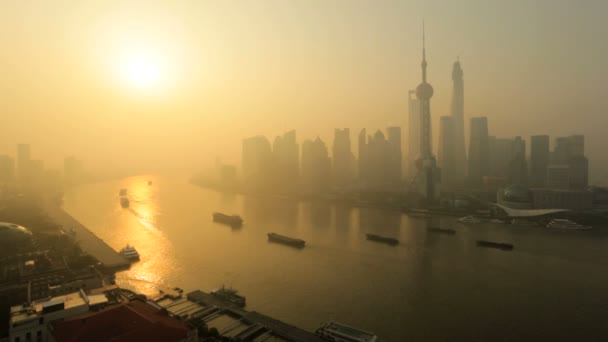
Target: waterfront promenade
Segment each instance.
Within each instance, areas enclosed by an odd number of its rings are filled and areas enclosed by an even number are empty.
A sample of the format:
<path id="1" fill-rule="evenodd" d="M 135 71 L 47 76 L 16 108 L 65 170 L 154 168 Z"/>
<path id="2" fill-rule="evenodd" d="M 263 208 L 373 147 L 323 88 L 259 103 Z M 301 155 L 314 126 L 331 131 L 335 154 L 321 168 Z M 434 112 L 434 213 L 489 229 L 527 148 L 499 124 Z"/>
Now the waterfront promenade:
<path id="1" fill-rule="evenodd" d="M 84 251 L 102 263 L 107 269 L 114 270 L 129 268 L 130 263 L 117 252 L 94 234 L 87 228 L 66 212 L 60 207 L 50 203 L 45 204 L 45 210 L 53 222 L 59 225 L 67 232 L 71 232 L 76 233 L 74 237 Z"/>

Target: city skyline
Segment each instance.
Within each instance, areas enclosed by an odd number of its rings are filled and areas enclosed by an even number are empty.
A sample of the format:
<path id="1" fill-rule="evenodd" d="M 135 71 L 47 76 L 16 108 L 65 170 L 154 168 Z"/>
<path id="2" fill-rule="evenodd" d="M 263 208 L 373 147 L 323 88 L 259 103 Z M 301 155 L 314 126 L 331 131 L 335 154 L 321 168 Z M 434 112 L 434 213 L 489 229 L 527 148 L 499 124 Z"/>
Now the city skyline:
<path id="1" fill-rule="evenodd" d="M 111 159 L 127 171 L 161 167 L 160 159 L 180 161 L 190 169 L 211 164 L 216 156 L 210 149 L 220 143 L 228 160 L 238 161 L 239 144 L 228 141 L 225 136 L 249 136 L 259 132 L 279 133 L 295 127 L 302 136 L 319 136 L 328 142 L 335 127 L 349 127 L 353 133 L 364 127 L 372 130 L 388 126 L 402 126 L 406 142 L 407 91 L 418 83 L 418 33 L 421 20 L 424 16 L 434 63 L 428 75 L 435 85 L 433 131 L 439 132 L 439 117 L 451 114 L 453 64 L 458 55 L 466 74 L 465 121 L 472 116 L 488 116 L 494 136 L 515 136 L 584 134 L 587 138 L 592 180 L 604 180 L 608 162 L 601 150 L 601 128 L 608 105 L 600 93 L 606 50 L 600 42 L 602 3 L 587 2 L 582 7 L 566 1 L 551 2 L 552 12 L 544 12 L 542 2 L 438 3 L 386 1 L 381 9 L 370 4 L 349 5 L 345 2 L 336 2 L 335 9 L 349 14 L 343 17 L 320 11 L 325 4 L 313 1 L 302 7 L 280 4 L 283 16 L 270 15 L 266 4 L 244 5 L 196 4 L 185 9 L 172 4 L 148 3 L 145 11 L 136 11 L 132 4 L 101 5 L 77 4 L 72 11 L 53 17 L 44 16 L 53 11 L 44 4 L 35 7 L 26 4 L 4 5 L 2 13 L 8 34 L 2 37 L 3 44 L 15 47 L 0 60 L 5 76 L 5 97 L 0 108 L 6 116 L 7 135 L 0 150 L 10 150 L 13 143 L 24 141 L 39 147 L 39 153 L 52 165 L 61 166 L 61 154 L 81 155 L 93 169 L 105 167 Z M 138 87 L 137 69 L 126 73 L 127 81 L 115 79 L 114 57 L 98 51 L 100 47 L 113 48 L 119 56 L 129 43 L 151 53 L 143 65 L 153 64 L 155 54 L 189 70 L 187 77 L 176 69 L 162 91 Z M 586 22 L 565 28 L 555 19 L 565 12 L 575 22 Z M 152 72 L 148 81 L 161 82 L 162 78 Z M 216 14 L 226 18 L 226 26 L 213 19 Z M 241 64 L 243 52 L 249 56 L 247 64 Z M 433 147 L 438 145 L 439 135 L 433 135 Z M 189 156 L 199 153 L 206 156 L 196 160 Z M 219 44 L 221 39 L 232 41 L 233 45 Z M 79 13 L 91 13 L 85 21 Z M 165 57 L 159 50 L 173 51 Z M 260 37 L 254 42 L 244 37 Z M 535 26 L 525 22 L 532 17 Z M 318 21 L 312 30 L 308 23 Z M 262 77 L 264 86 L 255 82 Z M 18 22 L 13 18 L 30 18 Z"/>

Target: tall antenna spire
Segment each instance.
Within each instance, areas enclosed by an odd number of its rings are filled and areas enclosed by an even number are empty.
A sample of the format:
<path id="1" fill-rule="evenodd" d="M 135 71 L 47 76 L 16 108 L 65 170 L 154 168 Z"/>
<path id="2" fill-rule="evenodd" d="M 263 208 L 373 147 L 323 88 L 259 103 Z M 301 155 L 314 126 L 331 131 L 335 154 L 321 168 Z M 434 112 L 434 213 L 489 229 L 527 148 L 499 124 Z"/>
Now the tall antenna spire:
<path id="1" fill-rule="evenodd" d="M 426 68 L 427 66 L 425 48 L 425 30 L 424 19 L 422 25 L 423 30 L 422 35 L 422 61 L 421 65 L 422 69 L 422 79 L 423 83 L 426 83 Z"/>

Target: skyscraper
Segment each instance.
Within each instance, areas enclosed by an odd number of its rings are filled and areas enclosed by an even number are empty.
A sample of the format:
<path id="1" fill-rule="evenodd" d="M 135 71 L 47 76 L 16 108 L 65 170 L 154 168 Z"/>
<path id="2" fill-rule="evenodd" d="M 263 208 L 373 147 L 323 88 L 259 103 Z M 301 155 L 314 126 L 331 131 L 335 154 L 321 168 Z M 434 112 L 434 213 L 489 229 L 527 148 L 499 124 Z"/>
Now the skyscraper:
<path id="1" fill-rule="evenodd" d="M 440 177 L 435 158 L 432 153 L 431 136 L 431 120 L 430 101 L 434 91 L 432 86 L 427 81 L 427 67 L 425 47 L 425 42 L 424 25 L 423 27 L 423 36 L 422 59 L 421 67 L 422 71 L 422 83 L 419 84 L 416 90 L 416 95 L 420 103 L 420 153 L 416 163 L 418 168 L 418 172 L 415 181 L 419 194 L 423 196 L 427 201 L 432 202 L 438 198 L 440 190 Z"/>
<path id="2" fill-rule="evenodd" d="M 438 151 L 438 161 L 441 173 L 441 181 L 444 188 L 448 188 L 453 186 L 456 179 L 455 168 L 456 168 L 455 161 L 455 151 L 456 147 L 454 143 L 454 137 L 456 133 L 455 127 L 455 121 L 453 116 L 442 116 L 440 119 L 440 139 Z"/>
<path id="3" fill-rule="evenodd" d="M 415 97 L 416 91 L 411 89 L 408 94 L 409 106 L 408 129 L 408 162 L 407 175 L 411 180 L 417 173 L 416 161 L 420 153 L 420 101 Z"/>
<path id="4" fill-rule="evenodd" d="M 484 176 L 488 176 L 490 163 L 489 162 L 489 149 L 488 126 L 487 117 L 475 117 L 470 119 L 470 136 L 469 151 L 468 155 L 469 159 L 468 176 L 469 182 L 473 185 L 480 185 Z"/>
<path id="5" fill-rule="evenodd" d="M 352 175 L 351 172 L 351 161 L 352 157 L 350 135 L 350 131 L 347 127 L 343 129 L 335 129 L 334 134 L 334 139 L 332 153 L 333 168 L 332 166 L 333 185 L 342 186 L 350 183 Z"/>
<path id="6" fill-rule="evenodd" d="M 556 138 L 554 150 L 552 158 L 552 164 L 567 164 L 572 157 L 577 156 L 584 156 L 584 135 L 570 135 L 572 136 L 560 137 Z"/>
<path id="7" fill-rule="evenodd" d="M 453 135 L 452 140 L 454 157 L 453 158 L 453 169 L 451 173 L 453 180 L 460 182 L 464 181 L 466 166 L 466 158 L 464 132 L 464 90 L 463 71 L 459 59 L 454 63 L 452 72 L 453 88 L 452 104 L 451 104 L 453 123 Z M 443 178 L 444 173 L 442 173 Z"/>
<path id="8" fill-rule="evenodd" d="M 272 176 L 273 171 L 272 166 L 272 152 L 270 143 L 265 136 L 255 136 L 243 140 L 242 151 L 242 168 L 243 178 L 247 186 L 258 189 L 268 186 L 273 177 Z"/>
<path id="9" fill-rule="evenodd" d="M 367 137 L 366 130 L 364 127 L 360 132 L 358 136 L 358 179 L 360 183 L 364 183 L 368 176 L 368 164 L 369 166 L 368 158 L 367 143 L 366 141 Z"/>
<path id="10" fill-rule="evenodd" d="M 518 136 L 513 139 L 513 146 L 508 168 L 508 180 L 510 184 L 527 184 L 528 172 L 528 167 L 526 157 L 526 146 L 525 141 L 520 136 Z"/>
<path id="11" fill-rule="evenodd" d="M 534 187 L 544 187 L 546 183 L 547 171 L 547 167 L 550 161 L 549 135 L 537 135 L 531 137 L 530 171 L 530 184 Z"/>
<path id="12" fill-rule="evenodd" d="M 282 135 L 276 137 L 273 143 L 273 149 L 272 153 L 273 157 L 273 166 L 275 173 L 274 185 L 284 189 L 294 188 L 298 184 L 299 166 L 299 146 L 296 140 L 296 130 L 291 130 Z"/>
<path id="13" fill-rule="evenodd" d="M 313 192 L 321 192 L 328 191 L 331 179 L 331 161 L 329 157 L 327 148 L 324 142 L 318 137 L 314 141 L 306 140 L 302 145 L 302 180 L 306 190 Z"/>

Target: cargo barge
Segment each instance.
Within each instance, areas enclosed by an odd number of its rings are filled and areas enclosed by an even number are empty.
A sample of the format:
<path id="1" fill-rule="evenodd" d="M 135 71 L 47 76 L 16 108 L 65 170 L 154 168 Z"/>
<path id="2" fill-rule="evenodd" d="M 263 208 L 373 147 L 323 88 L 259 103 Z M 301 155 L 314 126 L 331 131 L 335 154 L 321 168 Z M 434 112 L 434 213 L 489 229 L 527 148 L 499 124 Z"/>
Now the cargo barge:
<path id="1" fill-rule="evenodd" d="M 479 247 L 494 248 L 503 250 L 507 250 L 509 251 L 514 249 L 514 245 L 512 244 L 495 242 L 483 240 L 477 240 L 477 246 Z"/>
<path id="2" fill-rule="evenodd" d="M 280 243 L 291 246 L 299 248 L 303 248 L 304 247 L 306 242 L 303 240 L 289 237 L 274 233 L 268 233 L 268 241 L 273 242 Z"/>
<path id="3" fill-rule="evenodd" d="M 399 240 L 393 238 L 380 236 L 381 235 L 371 234 L 366 234 L 367 239 L 371 241 L 379 242 L 388 244 L 393 246 L 399 244 Z"/>
<path id="4" fill-rule="evenodd" d="M 241 217 L 237 215 L 228 215 L 221 213 L 216 212 L 212 215 L 214 223 L 215 222 L 220 223 L 232 226 L 233 227 L 239 227 L 242 225 L 243 221 Z"/>

